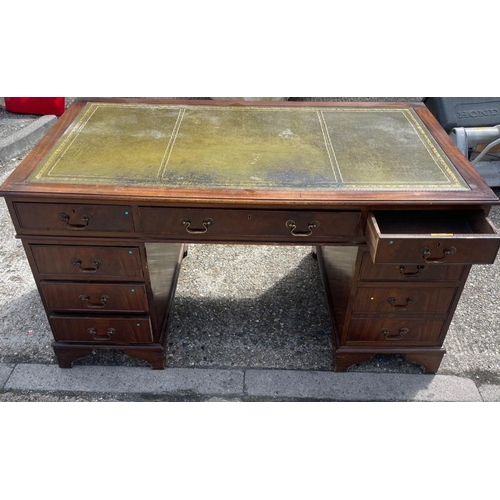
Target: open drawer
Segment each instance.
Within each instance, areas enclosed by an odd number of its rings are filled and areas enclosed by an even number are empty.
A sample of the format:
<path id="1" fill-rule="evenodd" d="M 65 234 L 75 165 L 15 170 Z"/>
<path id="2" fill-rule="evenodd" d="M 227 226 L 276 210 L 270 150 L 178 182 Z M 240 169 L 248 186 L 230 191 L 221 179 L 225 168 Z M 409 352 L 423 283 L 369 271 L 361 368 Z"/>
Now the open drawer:
<path id="1" fill-rule="evenodd" d="M 500 235 L 482 211 L 402 211 L 376 211 L 369 213 L 366 232 L 367 244 L 374 263 L 423 264 L 493 264 L 500 245 Z"/>

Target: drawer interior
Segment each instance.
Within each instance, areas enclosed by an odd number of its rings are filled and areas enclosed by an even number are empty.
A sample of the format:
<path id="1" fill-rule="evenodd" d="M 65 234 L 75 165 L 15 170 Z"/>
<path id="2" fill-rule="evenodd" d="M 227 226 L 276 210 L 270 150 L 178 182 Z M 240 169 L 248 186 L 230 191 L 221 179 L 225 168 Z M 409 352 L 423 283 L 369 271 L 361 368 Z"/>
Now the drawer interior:
<path id="1" fill-rule="evenodd" d="M 496 234 L 495 230 L 482 211 L 423 211 L 375 211 L 373 214 L 379 229 L 381 235 L 397 235 L 401 234 L 420 235 L 441 235 L 445 236 L 462 235 Z"/>

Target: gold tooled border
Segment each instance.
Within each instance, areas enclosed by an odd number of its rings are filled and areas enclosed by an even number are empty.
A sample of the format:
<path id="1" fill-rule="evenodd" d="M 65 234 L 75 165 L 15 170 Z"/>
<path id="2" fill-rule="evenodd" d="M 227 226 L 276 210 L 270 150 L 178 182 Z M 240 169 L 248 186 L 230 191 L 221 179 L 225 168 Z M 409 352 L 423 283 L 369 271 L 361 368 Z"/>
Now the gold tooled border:
<path id="1" fill-rule="evenodd" d="M 338 107 L 325 108 L 307 107 L 259 107 L 255 106 L 235 107 L 228 106 L 128 103 L 96 103 L 88 102 L 76 118 L 73 125 L 68 128 L 61 138 L 49 152 L 29 178 L 27 182 L 73 182 L 78 181 L 91 184 L 98 182 L 113 181 L 115 177 L 90 176 L 69 177 L 52 173 L 83 129 L 99 107 L 177 109 L 179 113 L 155 179 L 121 178 L 125 182 L 129 181 L 139 185 L 161 185 L 166 186 L 162 179 L 166 171 L 186 110 L 214 109 L 243 112 L 251 111 L 268 112 L 279 111 L 316 113 L 323 136 L 325 147 L 331 166 L 333 176 L 332 185 L 326 189 L 337 190 L 390 191 L 394 190 L 453 191 L 471 190 L 466 182 L 461 178 L 436 141 L 427 134 L 423 123 L 412 108 L 360 108 Z M 420 183 L 386 183 L 377 185 L 359 182 L 355 183 L 345 182 L 331 140 L 324 114 L 334 112 L 377 113 L 403 113 L 430 156 L 447 180 L 441 183 L 435 182 L 434 187 Z M 316 188 L 311 187 L 307 189 L 325 189 L 325 185 Z M 230 188 L 235 187 L 225 185 L 220 188 Z"/>

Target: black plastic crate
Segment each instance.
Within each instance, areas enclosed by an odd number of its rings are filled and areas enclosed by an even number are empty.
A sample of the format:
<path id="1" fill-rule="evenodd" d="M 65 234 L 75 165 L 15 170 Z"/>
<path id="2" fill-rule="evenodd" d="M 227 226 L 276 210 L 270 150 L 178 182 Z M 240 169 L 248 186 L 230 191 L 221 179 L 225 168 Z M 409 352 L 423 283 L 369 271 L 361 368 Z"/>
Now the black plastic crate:
<path id="1" fill-rule="evenodd" d="M 456 127 L 473 127 L 492 126 L 500 124 L 500 97 L 426 97 L 423 102 L 447 132 Z"/>

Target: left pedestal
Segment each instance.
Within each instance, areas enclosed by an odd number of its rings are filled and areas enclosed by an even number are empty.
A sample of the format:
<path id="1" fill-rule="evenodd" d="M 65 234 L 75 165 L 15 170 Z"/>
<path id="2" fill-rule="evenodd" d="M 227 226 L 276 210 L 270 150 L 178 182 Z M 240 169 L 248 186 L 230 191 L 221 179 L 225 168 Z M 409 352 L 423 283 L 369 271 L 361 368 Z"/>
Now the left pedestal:
<path id="1" fill-rule="evenodd" d="M 55 341 L 52 345 L 61 368 L 71 368 L 75 360 L 88 356 L 96 349 L 114 349 L 121 350 L 130 357 L 146 361 L 154 369 L 165 369 L 165 344 L 171 309 L 178 277 L 185 249 L 183 244 L 157 243 L 145 243 L 132 240 L 92 240 L 81 238 L 49 238 L 29 237 L 22 240 L 51 326 Z"/>

